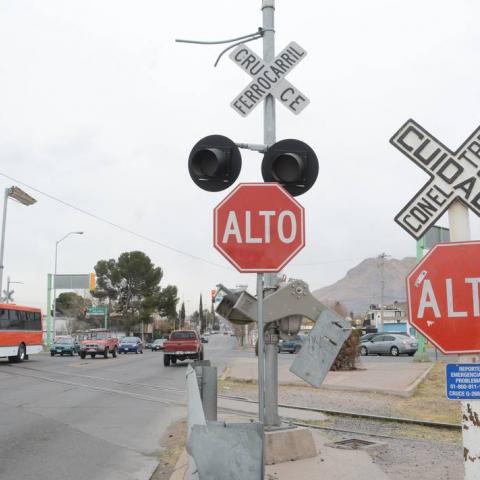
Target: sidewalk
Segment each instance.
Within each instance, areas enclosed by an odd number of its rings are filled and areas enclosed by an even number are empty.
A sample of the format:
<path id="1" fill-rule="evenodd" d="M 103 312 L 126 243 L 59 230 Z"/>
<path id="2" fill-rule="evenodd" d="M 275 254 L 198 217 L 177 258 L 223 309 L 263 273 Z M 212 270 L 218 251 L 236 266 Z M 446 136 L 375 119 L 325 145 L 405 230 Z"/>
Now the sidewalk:
<path id="1" fill-rule="evenodd" d="M 329 372 L 321 388 L 337 390 L 344 390 L 380 393 L 408 397 L 412 396 L 433 365 L 432 363 L 422 363 L 387 362 L 383 363 L 360 363 L 358 370 L 351 371 Z M 239 357 L 231 360 L 229 365 L 222 376 L 222 379 L 235 381 L 256 382 L 258 373 L 257 357 Z M 279 360 L 279 385 L 310 386 L 289 371 L 290 361 Z"/>
<path id="2" fill-rule="evenodd" d="M 323 433 L 312 431 L 315 442 L 317 453 L 316 457 L 300 460 L 286 462 L 274 465 L 266 466 L 265 480 L 289 480 L 293 479 L 312 480 L 324 479 L 329 480 L 388 480 L 389 478 L 372 460 L 367 451 L 357 450 L 346 450 L 327 446 L 331 441 Z M 188 458 L 185 450 L 178 461 L 170 480 L 187 480 L 187 468 Z M 229 423 L 246 420 L 230 415 L 220 415 L 220 419 L 224 420 Z"/>

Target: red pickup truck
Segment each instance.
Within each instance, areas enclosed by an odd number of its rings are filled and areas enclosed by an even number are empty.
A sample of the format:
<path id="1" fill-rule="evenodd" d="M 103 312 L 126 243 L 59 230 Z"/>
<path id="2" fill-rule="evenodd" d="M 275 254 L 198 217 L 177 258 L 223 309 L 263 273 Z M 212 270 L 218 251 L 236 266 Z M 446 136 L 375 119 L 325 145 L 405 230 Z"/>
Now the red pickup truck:
<path id="1" fill-rule="evenodd" d="M 193 330 L 178 330 L 171 333 L 169 338 L 164 345 L 164 366 L 169 366 L 170 363 L 174 364 L 178 361 L 176 360 L 183 361 L 187 359 L 199 360 L 203 360 L 204 356 L 203 346 L 197 333 Z"/>
<path id="2" fill-rule="evenodd" d="M 80 343 L 79 355 L 83 360 L 88 353 L 93 359 L 97 355 L 103 355 L 104 358 L 108 358 L 109 353 L 116 359 L 118 347 L 118 339 L 107 329 L 92 329 L 86 331 L 84 338 Z"/>

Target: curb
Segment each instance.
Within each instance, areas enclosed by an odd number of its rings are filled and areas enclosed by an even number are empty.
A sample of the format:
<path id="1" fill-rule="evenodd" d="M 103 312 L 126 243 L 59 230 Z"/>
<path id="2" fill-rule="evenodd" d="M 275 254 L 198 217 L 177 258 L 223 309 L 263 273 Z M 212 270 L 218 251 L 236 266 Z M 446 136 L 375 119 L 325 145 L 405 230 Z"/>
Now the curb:
<path id="1" fill-rule="evenodd" d="M 398 396 L 408 398 L 413 396 L 419 386 L 428 375 L 435 365 L 433 362 L 430 367 L 420 374 L 405 390 L 383 389 L 377 389 L 366 387 L 358 387 L 338 385 L 334 385 L 322 384 L 319 388 L 319 390 L 333 390 L 357 392 L 382 394 Z M 231 369 L 227 367 L 222 375 L 221 380 L 253 385 L 257 385 L 257 379 L 246 379 L 229 376 Z M 314 388 L 302 381 L 296 382 L 283 382 L 279 381 L 278 386 Z"/>
<path id="2" fill-rule="evenodd" d="M 425 379 L 437 363 L 435 362 L 426 370 L 408 387 L 406 396 L 410 397 L 415 393 L 419 386 Z"/>

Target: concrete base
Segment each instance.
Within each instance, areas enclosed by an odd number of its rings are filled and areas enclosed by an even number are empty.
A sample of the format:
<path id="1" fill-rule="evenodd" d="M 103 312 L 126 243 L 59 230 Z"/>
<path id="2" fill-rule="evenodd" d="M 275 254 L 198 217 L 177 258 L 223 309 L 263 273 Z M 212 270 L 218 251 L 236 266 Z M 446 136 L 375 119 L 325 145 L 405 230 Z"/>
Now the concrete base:
<path id="1" fill-rule="evenodd" d="M 311 430 L 301 427 L 297 427 L 284 430 L 265 432 L 265 464 L 269 465 L 315 457 L 317 452 Z"/>

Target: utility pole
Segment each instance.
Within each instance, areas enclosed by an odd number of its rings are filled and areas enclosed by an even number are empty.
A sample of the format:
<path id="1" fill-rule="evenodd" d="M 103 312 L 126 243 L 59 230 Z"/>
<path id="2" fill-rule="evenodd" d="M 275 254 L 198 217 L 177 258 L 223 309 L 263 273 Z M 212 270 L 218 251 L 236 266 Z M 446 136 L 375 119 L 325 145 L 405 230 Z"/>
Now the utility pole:
<path id="1" fill-rule="evenodd" d="M 385 278 L 385 259 L 390 256 L 388 255 L 384 252 L 377 257 L 379 258 L 381 262 L 380 266 L 381 274 L 381 283 L 380 306 L 380 312 L 381 318 L 380 316 L 381 330 L 379 331 L 383 332 L 384 330 L 384 300 Z"/>

